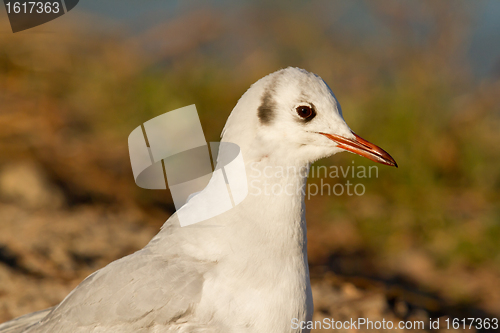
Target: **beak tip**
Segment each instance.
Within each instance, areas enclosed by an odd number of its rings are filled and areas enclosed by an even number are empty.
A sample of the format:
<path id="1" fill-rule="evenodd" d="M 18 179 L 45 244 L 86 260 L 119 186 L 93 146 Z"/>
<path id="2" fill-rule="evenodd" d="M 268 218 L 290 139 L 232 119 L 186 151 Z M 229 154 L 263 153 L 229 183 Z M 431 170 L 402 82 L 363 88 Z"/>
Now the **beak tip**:
<path id="1" fill-rule="evenodd" d="M 394 159 L 393 157 L 386 153 L 387 154 L 386 161 L 388 162 L 387 165 L 392 166 L 398 168 L 398 164 L 397 163 Z"/>
<path id="2" fill-rule="evenodd" d="M 353 136 L 354 135 L 355 139 L 348 139 L 344 137 L 337 135 L 318 132 L 331 140 L 337 143 L 337 147 L 338 147 L 351 152 L 367 158 L 375 162 L 398 168 L 398 165 L 392 156 L 385 151 L 379 147 L 360 137 L 352 131 Z"/>
<path id="3" fill-rule="evenodd" d="M 389 164 L 388 162 L 387 165 L 396 167 L 397 168 L 398 168 L 398 164 L 397 163 L 394 159 L 393 157 L 388 154 L 387 154 L 389 158 L 388 159 Z"/>

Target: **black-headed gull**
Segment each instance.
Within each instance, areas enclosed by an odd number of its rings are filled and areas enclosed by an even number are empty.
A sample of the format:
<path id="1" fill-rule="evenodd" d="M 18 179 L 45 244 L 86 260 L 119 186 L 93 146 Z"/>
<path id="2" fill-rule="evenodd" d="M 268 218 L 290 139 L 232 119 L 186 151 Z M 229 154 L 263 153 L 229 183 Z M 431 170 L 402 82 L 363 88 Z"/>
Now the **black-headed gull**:
<path id="1" fill-rule="evenodd" d="M 89 276 L 78 286 L 55 308 L 22 317 L 0 326 L 0 332 L 56 333 L 103 332 L 137 333 L 142 332 L 264 333 L 309 332 L 309 329 L 292 329 L 292 323 L 312 320 L 313 304 L 308 270 L 304 194 L 301 190 L 306 182 L 308 173 L 301 172 L 318 159 L 346 150 L 387 165 L 396 166 L 394 159 L 385 151 L 354 134 L 344 121 L 339 103 L 328 86 L 319 76 L 297 68 L 285 68 L 260 79 L 241 97 L 228 119 L 222 135 L 222 142 L 232 142 L 240 147 L 245 165 L 249 190 L 247 197 L 234 208 L 220 215 L 192 226 L 180 227 L 177 214 L 172 215 L 148 245 L 135 253 L 113 262 Z M 264 186 L 274 190 L 265 193 Z"/>

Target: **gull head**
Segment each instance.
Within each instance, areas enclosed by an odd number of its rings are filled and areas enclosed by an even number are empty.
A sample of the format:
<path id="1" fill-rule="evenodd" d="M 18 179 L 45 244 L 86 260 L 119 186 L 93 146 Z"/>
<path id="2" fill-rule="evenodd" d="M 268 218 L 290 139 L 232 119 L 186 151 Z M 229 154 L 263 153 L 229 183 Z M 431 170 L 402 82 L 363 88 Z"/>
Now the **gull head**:
<path id="1" fill-rule="evenodd" d="M 241 147 L 244 159 L 259 161 L 266 159 L 272 163 L 294 163 L 306 164 L 342 151 L 347 151 L 360 155 L 378 163 L 397 167 L 395 160 L 381 148 L 363 139 L 352 131 L 343 118 L 341 106 L 327 84 L 318 76 L 302 69 L 289 67 L 270 74 L 253 84 L 241 98 L 229 117 L 223 132 L 222 141 L 234 142 Z"/>

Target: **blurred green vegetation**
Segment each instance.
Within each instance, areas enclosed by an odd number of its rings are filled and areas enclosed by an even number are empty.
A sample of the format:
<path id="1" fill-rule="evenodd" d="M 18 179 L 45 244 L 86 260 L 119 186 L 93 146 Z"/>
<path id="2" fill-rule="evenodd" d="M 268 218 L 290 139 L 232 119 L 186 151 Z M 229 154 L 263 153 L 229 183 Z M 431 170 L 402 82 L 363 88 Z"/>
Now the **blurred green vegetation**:
<path id="1" fill-rule="evenodd" d="M 207 141 L 217 141 L 226 119 L 238 99 L 251 84 L 264 75 L 287 66 L 302 67 L 323 77 L 340 101 L 346 121 L 356 133 L 387 150 L 398 161 L 399 169 L 379 166 L 379 178 L 361 180 L 366 187 L 365 196 L 315 197 L 308 202 L 308 224 L 312 231 L 310 235 L 311 261 L 321 265 L 335 251 L 365 250 L 382 263 L 415 250 L 425 256 L 437 271 L 450 268 L 485 269 L 500 275 L 500 122 L 500 81 L 492 79 L 477 80 L 467 66 L 467 10 L 450 2 L 424 2 L 425 10 L 416 15 L 402 3 L 389 2 L 371 6 L 389 30 L 388 42 L 354 40 L 350 34 L 336 28 L 335 17 L 321 18 L 321 8 L 304 4 L 287 10 L 250 6 L 240 13 L 229 14 L 208 9 L 190 11 L 170 22 L 137 34 L 116 31 L 106 32 L 90 26 L 83 18 L 59 33 L 1 34 L 0 43 L 0 166 L 19 159 L 35 159 L 46 168 L 54 181 L 65 187 L 71 204 L 129 204 L 137 202 L 147 208 L 169 201 L 167 193 L 137 189 L 128 163 L 127 135 L 139 124 L 167 111 L 190 104 L 197 105 Z M 369 161 L 345 153 L 317 163 L 321 165 L 374 165 Z M 430 31 L 416 44 L 413 30 L 407 20 L 428 22 Z M 314 231 L 326 228 L 343 234 L 319 240 Z"/>

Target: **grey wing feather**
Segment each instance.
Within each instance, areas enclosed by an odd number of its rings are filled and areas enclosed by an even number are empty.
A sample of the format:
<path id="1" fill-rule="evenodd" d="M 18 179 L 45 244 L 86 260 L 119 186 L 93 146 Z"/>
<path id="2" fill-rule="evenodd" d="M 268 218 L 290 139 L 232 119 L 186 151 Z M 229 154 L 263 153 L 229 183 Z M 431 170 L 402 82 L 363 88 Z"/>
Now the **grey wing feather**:
<path id="1" fill-rule="evenodd" d="M 76 288 L 55 308 L 25 316 L 0 326 L 0 333 L 21 333 L 90 332 L 95 331 L 118 332 L 137 332 L 152 325 L 174 326 L 192 314 L 193 308 L 200 301 L 204 280 L 204 274 L 216 263 L 197 259 L 184 254 L 180 251 L 182 242 L 181 238 L 159 239 L 164 236 L 157 235 L 148 246 L 137 252 L 113 262 L 89 276 Z"/>
<path id="2" fill-rule="evenodd" d="M 0 324 L 0 333 L 20 333 L 29 327 L 38 323 L 42 319 L 48 315 L 55 307 L 50 308 L 28 314 L 22 316 L 7 322 Z"/>
<path id="3" fill-rule="evenodd" d="M 117 327 L 125 323 L 129 332 L 136 332 L 139 328 L 147 327 L 153 323 L 161 323 L 166 325 L 176 318 L 182 317 L 188 314 L 192 305 L 199 301 L 204 280 L 203 275 L 204 265 L 198 262 L 172 259 L 168 264 L 160 257 L 149 254 L 143 250 L 112 263 L 88 277 L 50 314 L 40 321 L 27 329 L 26 332 L 88 332 L 96 325 L 111 330 L 125 332 L 125 328 Z"/>

